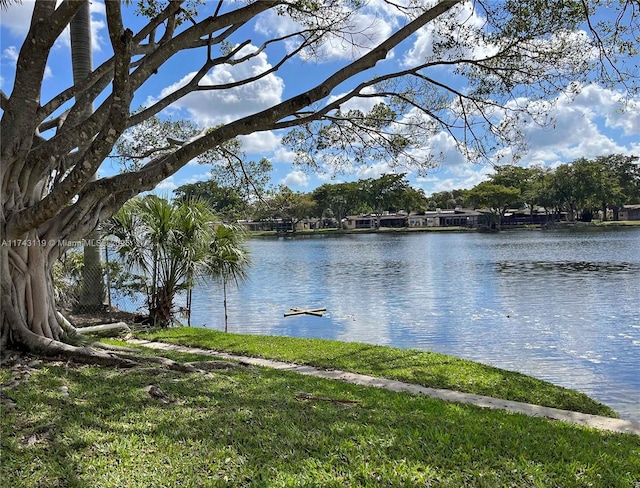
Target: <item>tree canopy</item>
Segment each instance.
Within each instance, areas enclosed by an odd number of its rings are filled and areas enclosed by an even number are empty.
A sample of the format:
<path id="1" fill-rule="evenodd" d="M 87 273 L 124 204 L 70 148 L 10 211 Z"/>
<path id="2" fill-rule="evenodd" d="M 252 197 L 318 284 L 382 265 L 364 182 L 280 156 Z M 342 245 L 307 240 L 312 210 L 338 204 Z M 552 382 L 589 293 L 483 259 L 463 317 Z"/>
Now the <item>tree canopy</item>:
<path id="1" fill-rule="evenodd" d="M 196 197 L 205 201 L 214 209 L 219 210 L 223 204 L 228 217 L 242 213 L 244 218 L 255 220 L 266 219 L 286 219 L 292 222 L 305 218 L 326 218 L 339 220 L 347 215 L 405 211 L 419 213 L 428 210 L 468 207 L 492 209 L 497 217 L 508 209 L 524 209 L 531 214 L 542 211 L 548 214 L 566 213 L 569 219 L 577 218 L 577 210 L 593 213 L 600 211 L 605 220 L 610 216 L 616 221 L 623 205 L 640 203 L 640 168 L 638 157 L 614 154 L 591 159 L 583 158 L 551 168 L 534 167 L 526 168 L 513 165 L 496 166 L 488 179 L 469 189 L 457 189 L 450 191 L 437 192 L 427 197 L 424 192 L 411 186 L 405 174 L 386 174 L 379 177 L 340 183 L 326 183 L 308 193 L 294 192 L 286 186 L 281 186 L 262 200 L 252 203 L 237 197 L 229 200 L 228 195 L 236 195 L 233 188 L 220 186 L 213 180 L 185 185 L 175 190 L 178 199 Z"/>
<path id="2" fill-rule="evenodd" d="M 424 172 L 439 161 L 428 149 L 430 139 L 441 133 L 450 134 L 468 159 L 494 158 L 505 147 L 516 153 L 526 144 L 515 122 L 524 119 L 545 125 L 549 96 L 562 92 L 575 95 L 588 81 L 625 87 L 628 94 L 637 91 L 638 72 L 628 56 L 637 55 L 638 1 L 565 0 L 471 1 L 451 0 L 371 3 L 354 0 L 267 0 L 243 2 L 218 2 L 210 10 L 193 1 L 141 1 L 139 18 L 123 15 L 130 2 L 104 2 L 110 57 L 61 91 L 50 93 L 46 65 L 56 53 L 55 44 L 85 2 L 37 0 L 33 5 L 32 20 L 18 53 L 12 91 L 0 93 L 1 170 L 0 271 L 2 282 L 1 343 L 20 342 L 33 350 L 77 354 L 78 350 L 60 342 L 74 330 L 55 312 L 50 272 L 54 260 L 137 194 L 149 190 L 193 160 L 211 151 L 220 151 L 238 136 L 279 130 L 300 164 L 314 169 L 320 160 L 338 172 L 386 159 L 398 166 Z M 296 92 L 251 109 L 213 127 L 201 127 L 183 140 L 167 140 L 149 149 L 140 163 L 108 177 L 93 178 L 125 133 L 139 127 L 194 92 L 224 93 L 237 98 L 245 86 L 259 82 L 291 65 L 305 66 L 322 61 L 330 45 L 350 50 L 353 56 L 330 62 L 325 76 L 306 80 Z M 384 62 L 419 31 L 430 33 L 428 53 L 401 66 Z M 139 109 L 137 95 L 153 88 L 155 74 L 162 69 L 176 70 L 178 82 L 169 90 L 158 91 Z M 243 76 L 232 78 L 210 77 L 216 67 L 244 66 Z M 267 36 L 258 46 L 251 41 L 258 30 Z M 376 15 L 388 18 L 383 30 L 377 30 Z M 355 101 L 370 101 L 367 109 L 352 107 Z M 443 73 L 455 75 L 451 83 Z M 268 63 L 254 64 L 267 56 Z"/>

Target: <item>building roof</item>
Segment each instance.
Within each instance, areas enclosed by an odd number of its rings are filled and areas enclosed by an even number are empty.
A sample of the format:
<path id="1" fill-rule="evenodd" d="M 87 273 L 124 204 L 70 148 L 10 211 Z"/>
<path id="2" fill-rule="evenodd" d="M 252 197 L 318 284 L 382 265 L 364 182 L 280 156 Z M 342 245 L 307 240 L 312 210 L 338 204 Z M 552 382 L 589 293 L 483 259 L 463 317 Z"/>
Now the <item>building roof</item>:
<path id="1" fill-rule="evenodd" d="M 453 210 L 444 210 L 428 211 L 423 214 L 418 214 L 423 215 L 428 217 L 447 216 L 477 216 L 482 215 L 482 213 L 472 209 L 465 209 L 460 208 Z"/>

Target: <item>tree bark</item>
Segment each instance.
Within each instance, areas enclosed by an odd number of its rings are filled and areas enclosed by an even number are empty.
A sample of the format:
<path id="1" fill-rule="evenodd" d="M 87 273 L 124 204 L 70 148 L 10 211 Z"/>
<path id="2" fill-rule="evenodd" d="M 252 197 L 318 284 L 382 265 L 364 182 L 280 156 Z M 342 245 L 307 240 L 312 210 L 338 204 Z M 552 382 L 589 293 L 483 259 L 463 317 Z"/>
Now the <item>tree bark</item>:
<path id="1" fill-rule="evenodd" d="M 3 239 L 0 248 L 0 277 L 1 291 L 0 318 L 2 322 L 2 349 L 9 343 L 21 344 L 33 353 L 49 357 L 65 357 L 80 361 L 125 367 L 135 365 L 133 361 L 86 347 L 78 347 L 64 342 L 82 339 L 74 327 L 66 321 L 56 310 L 53 291 L 52 264 L 50 258 L 51 242 L 41 239 L 33 230 L 21 240 L 8 241 Z"/>
<path id="2" fill-rule="evenodd" d="M 65 331 L 58 318 L 53 297 L 52 264 L 49 260 L 49 253 L 50 247 L 48 241 L 43 240 L 33 231 L 26 235 L 24 239 L 2 242 L 2 281 L 3 315 L 10 320 L 11 330 L 10 335 L 22 338 L 29 337 L 23 332 L 27 331 L 47 339 L 56 341 L 61 339 Z"/>

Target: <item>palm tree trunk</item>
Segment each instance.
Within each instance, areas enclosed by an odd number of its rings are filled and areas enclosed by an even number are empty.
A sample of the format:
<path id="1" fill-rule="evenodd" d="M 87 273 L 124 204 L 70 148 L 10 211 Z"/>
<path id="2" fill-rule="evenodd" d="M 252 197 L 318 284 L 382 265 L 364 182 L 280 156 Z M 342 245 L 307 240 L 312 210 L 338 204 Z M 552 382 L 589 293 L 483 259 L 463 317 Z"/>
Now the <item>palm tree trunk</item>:
<path id="1" fill-rule="evenodd" d="M 105 290 L 101 262 L 100 246 L 96 244 L 99 238 L 98 230 L 94 230 L 87 236 L 84 248 L 83 287 L 78 311 L 89 312 L 101 310 L 104 302 Z M 84 0 L 82 5 L 72 20 L 70 27 L 72 66 L 74 83 L 77 84 L 92 72 L 92 54 L 90 4 L 88 0 Z M 92 105 L 88 105 L 81 117 L 85 119 L 92 115 L 93 109 Z M 93 179 L 98 177 L 94 174 Z"/>

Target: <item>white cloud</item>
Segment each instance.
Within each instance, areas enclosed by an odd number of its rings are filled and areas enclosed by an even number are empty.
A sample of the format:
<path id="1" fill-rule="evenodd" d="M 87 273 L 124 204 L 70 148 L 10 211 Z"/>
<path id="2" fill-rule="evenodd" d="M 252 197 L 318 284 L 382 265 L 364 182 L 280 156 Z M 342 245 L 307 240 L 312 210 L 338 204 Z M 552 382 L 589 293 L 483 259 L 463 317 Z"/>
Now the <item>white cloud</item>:
<path id="1" fill-rule="evenodd" d="M 337 184 L 346 182 L 347 180 L 343 178 L 339 178 L 335 175 L 326 172 L 322 172 L 315 175 L 320 182 L 324 183 Z"/>
<path id="2" fill-rule="evenodd" d="M 568 161 L 582 157 L 590 158 L 613 153 L 631 154 L 638 150 L 639 143 L 632 143 L 626 146 L 621 143 L 620 132 L 627 136 L 640 135 L 640 100 L 636 98 L 623 103 L 623 94 L 594 85 L 586 86 L 573 100 L 563 95 L 557 99 L 554 107 L 549 115 L 554 120 L 553 127 L 542 127 L 528 120 L 523 123 L 521 128 L 524 132 L 529 148 L 523 159 L 524 164 L 547 162 L 547 164 L 560 160 Z"/>
<path id="3" fill-rule="evenodd" d="M 593 85 L 587 87 L 574 99 L 562 96 L 548 104 L 551 111 L 549 115 L 555 120 L 555 127 L 542 127 L 530 120 L 523 120 L 518 128 L 522 129 L 528 141 L 529 150 L 518 163 L 524 167 L 536 165 L 551 167 L 582 157 L 592 158 L 613 153 L 640 154 L 640 129 L 638 105 L 640 101 L 637 97 L 622 104 L 622 93 Z M 468 161 L 459 150 L 453 137 L 445 132 L 435 132 L 426 136 L 424 146 L 413 151 L 413 156 L 427 158 L 430 154 L 439 158 L 438 167 L 428 171 L 426 178 L 410 175 L 410 181 L 415 181 L 427 194 L 460 188 L 471 188 L 488 177 L 493 171 L 491 165 L 478 165 Z M 350 178 L 376 178 L 392 169 L 387 163 L 383 162 L 371 166 L 347 169 Z M 315 176 L 315 181 L 336 183 L 335 177 L 329 168 L 324 168 L 324 172 Z M 502 151 L 502 164 L 513 162 L 511 147 Z"/>
<path id="4" fill-rule="evenodd" d="M 349 32 L 342 36 L 326 36 L 325 41 L 320 49 L 320 58 L 329 60 L 342 59 L 354 59 L 359 57 L 366 53 L 385 39 L 392 33 L 392 26 L 385 20 L 370 14 L 361 14 L 354 17 L 352 26 L 350 27 Z"/>
<path id="5" fill-rule="evenodd" d="M 94 52 L 103 52 L 103 46 L 109 42 L 106 37 L 102 33 L 106 28 L 106 22 L 98 20 L 96 20 L 92 17 L 91 25 L 92 33 L 92 48 Z"/>
<path id="6" fill-rule="evenodd" d="M 302 171 L 298 170 L 294 170 L 289 173 L 280 182 L 288 187 L 306 187 L 309 183 L 309 175 Z"/>
<path id="7" fill-rule="evenodd" d="M 8 60 L 12 62 L 17 62 L 18 58 L 18 51 L 16 47 L 14 46 L 10 46 L 3 50 L 2 54 L 2 58 Z"/>
<path id="8" fill-rule="evenodd" d="M 90 22 L 92 45 L 92 51 L 95 53 L 99 53 L 103 51 L 103 46 L 109 45 L 108 35 L 103 35 L 107 28 L 106 19 L 106 11 L 103 3 L 96 1 L 90 1 Z M 70 30 L 68 26 L 63 32 L 57 42 L 69 49 L 71 45 L 70 36 Z"/>
<path id="9" fill-rule="evenodd" d="M 11 2 L 8 8 L 2 11 L 0 18 L 0 25 L 3 29 L 7 29 L 12 36 L 16 37 L 19 42 L 22 42 L 28 31 L 30 26 L 34 3 L 35 2 L 27 0 L 22 2 Z M 95 52 L 100 52 L 108 39 L 102 34 L 106 28 L 106 23 L 104 19 L 106 15 L 104 3 L 97 0 L 92 0 L 90 4 L 92 39 L 92 47 Z M 60 37 L 55 43 L 54 48 L 61 46 L 69 49 L 70 45 L 69 29 L 67 26 L 63 31 Z"/>
<path id="10" fill-rule="evenodd" d="M 640 101 L 637 97 L 623 102 L 624 94 L 595 85 L 584 87 L 581 93 L 572 99 L 563 95 L 552 101 L 549 116 L 555 121 L 553 126 L 541 126 L 528 119 L 523 120 L 517 128 L 522 130 L 528 145 L 528 152 L 523 154 L 519 164 L 526 167 L 536 165 L 554 168 L 561 164 L 583 157 L 592 158 L 613 153 L 628 154 L 640 154 L 640 146 L 640 114 L 638 108 Z M 428 194 L 458 188 L 470 188 L 486 178 L 492 171 L 490 166 L 478 166 L 466 161 L 456 149 L 450 136 L 442 133 L 430 138 L 430 151 L 443 151 L 445 161 L 436 169 L 428 172 L 428 177 L 415 179 Z M 512 148 L 505 148 L 500 152 L 502 164 L 513 162 Z M 623 135 L 632 141 L 625 144 Z"/>
<path id="11" fill-rule="evenodd" d="M 456 142 L 450 134 L 441 131 L 433 135 L 428 138 L 428 144 L 423 147 L 412 150 L 411 155 L 419 160 L 427 160 L 433 157 L 440 165 L 450 168 L 466 165 L 467 161 L 458 148 Z"/>
<path id="12" fill-rule="evenodd" d="M 24 38 L 29 29 L 34 2 L 28 1 L 18 3 L 16 2 L 11 2 L 8 8 L 2 11 L 0 17 L 0 26 L 9 30 L 12 35 L 22 39 Z"/>
<path id="13" fill-rule="evenodd" d="M 417 66 L 436 55 L 438 59 L 453 59 L 461 57 L 469 57 L 477 59 L 492 54 L 496 48 L 483 43 L 477 34 L 484 24 L 484 19 L 478 16 L 471 3 L 465 2 L 456 6 L 448 13 L 431 22 L 417 32 L 413 46 L 405 53 L 402 59 L 402 66 Z M 444 47 L 438 45 L 441 41 Z"/>
<path id="14" fill-rule="evenodd" d="M 439 168 L 431 172 L 425 177 L 417 177 L 416 180 L 420 188 L 424 190 L 427 195 L 444 191 L 450 191 L 456 189 L 469 189 L 481 182 L 485 180 L 492 171 L 491 167 L 475 165 L 471 163 L 467 163 L 451 169 L 444 167 Z"/>
<path id="15" fill-rule="evenodd" d="M 161 193 L 166 192 L 168 193 L 174 190 L 177 186 L 174 180 L 174 176 L 172 175 L 158 184 L 155 188 L 154 191 L 157 193 Z"/>
<path id="16" fill-rule="evenodd" d="M 359 179 L 378 178 L 383 174 L 393 173 L 393 168 L 389 163 L 385 162 L 377 162 L 379 163 L 372 164 L 366 167 L 358 167 L 355 172 L 355 176 Z"/>
<path id="17" fill-rule="evenodd" d="M 385 101 L 384 97 L 353 97 L 341 105 L 340 108 L 343 112 L 350 110 L 359 110 L 367 114 L 377 104 Z M 327 106 L 343 97 L 349 93 L 347 92 L 342 93 L 330 96 L 327 102 Z M 360 92 L 364 95 L 370 95 L 375 93 L 375 89 L 372 87 L 366 87 Z"/>
<path id="18" fill-rule="evenodd" d="M 19 52 L 15 46 L 10 46 L 2 51 L 2 61 L 6 60 L 13 65 L 11 71 L 15 70 L 15 65 L 18 59 Z M 53 72 L 49 65 L 47 65 L 44 72 L 43 79 L 49 79 L 53 77 Z M 0 81 L 0 86 L 4 87 L 5 80 L 3 77 Z"/>
<path id="19" fill-rule="evenodd" d="M 259 154 L 266 157 L 266 154 L 277 150 L 280 146 L 280 138 L 271 131 L 267 131 L 263 132 L 259 132 L 244 136 L 239 136 L 239 139 L 242 143 L 242 147 L 243 151 L 249 154 Z"/>
<path id="20" fill-rule="evenodd" d="M 283 80 L 272 73 L 256 81 L 229 89 L 193 92 L 172 105 L 172 108 L 186 109 L 194 122 L 201 126 L 211 126 L 222 123 L 227 123 L 245 116 L 268 108 L 280 102 L 284 86 Z M 217 66 L 201 80 L 200 85 L 218 85 L 240 81 L 264 72 L 271 68 L 265 53 L 261 53 L 251 59 L 236 65 Z M 179 81 L 162 90 L 161 98 L 183 86 L 193 78 L 195 71 L 184 77 Z M 240 55 L 244 55 L 256 49 L 255 46 L 248 46 L 241 50 Z"/>
<path id="21" fill-rule="evenodd" d="M 631 135 L 640 134 L 640 98 L 629 100 L 625 100 L 621 93 L 606 89 L 596 85 L 589 85 L 578 94 L 572 102 L 564 98 L 563 103 L 574 107 L 578 107 L 596 116 L 604 118 L 606 126 L 612 128 L 619 128 L 623 130 L 625 135 Z"/>
<path id="22" fill-rule="evenodd" d="M 211 177 L 211 173 L 209 172 L 201 172 L 203 173 L 198 173 L 191 175 L 185 179 L 185 182 L 181 184 L 190 184 L 198 182 L 205 181 L 209 180 Z"/>
<path id="23" fill-rule="evenodd" d="M 104 17 L 106 17 L 106 9 L 104 3 L 100 1 L 96 0 L 92 0 L 90 3 L 90 12 L 93 14 L 98 14 Z"/>
<path id="24" fill-rule="evenodd" d="M 296 158 L 296 153 L 288 150 L 283 146 L 281 146 L 275 150 L 272 157 L 274 163 L 293 163 Z"/>
<path id="25" fill-rule="evenodd" d="M 319 19 L 324 27 L 331 28 L 332 32 L 324 34 L 320 42 L 314 46 L 312 50 L 306 50 L 300 55 L 304 59 L 313 59 L 320 62 L 357 58 L 369 51 L 385 39 L 391 34 L 395 20 L 379 9 L 366 4 L 355 12 L 350 10 L 345 6 L 341 11 L 334 7 L 324 12 L 325 16 Z M 271 9 L 257 20 L 255 27 L 257 32 L 266 36 L 285 36 L 302 31 L 306 27 L 287 16 L 281 16 Z M 285 46 L 289 52 L 293 51 L 300 41 L 296 38 L 286 41 Z"/>

